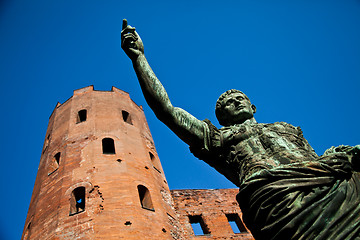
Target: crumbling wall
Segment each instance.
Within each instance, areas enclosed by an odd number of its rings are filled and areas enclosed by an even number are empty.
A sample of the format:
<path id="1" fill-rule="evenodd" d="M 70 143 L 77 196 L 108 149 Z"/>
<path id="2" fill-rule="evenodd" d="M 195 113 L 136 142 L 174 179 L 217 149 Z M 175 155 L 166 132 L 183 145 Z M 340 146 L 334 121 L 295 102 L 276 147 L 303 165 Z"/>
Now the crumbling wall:
<path id="1" fill-rule="evenodd" d="M 250 240 L 254 239 L 241 220 L 242 214 L 238 204 L 235 199 L 238 189 L 213 189 L 199 190 L 187 189 L 185 190 L 171 190 L 172 195 L 178 217 L 183 230 L 182 234 L 185 239 L 233 239 Z M 203 234 L 195 235 L 192 227 L 191 222 L 199 222 L 199 224 L 203 230 Z M 241 233 L 235 233 L 230 225 L 229 220 L 234 220 L 232 218 L 237 218 L 236 223 Z"/>

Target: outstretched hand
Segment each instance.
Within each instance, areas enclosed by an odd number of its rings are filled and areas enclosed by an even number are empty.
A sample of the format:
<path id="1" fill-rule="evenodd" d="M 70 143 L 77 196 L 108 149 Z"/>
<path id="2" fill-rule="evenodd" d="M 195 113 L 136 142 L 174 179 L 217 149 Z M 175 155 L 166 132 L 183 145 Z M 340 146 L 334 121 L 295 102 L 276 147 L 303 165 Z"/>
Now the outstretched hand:
<path id="1" fill-rule="evenodd" d="M 123 22 L 121 34 L 121 46 L 124 51 L 132 61 L 136 60 L 139 55 L 144 54 L 144 47 L 141 39 L 137 32 L 136 33 L 135 28 L 127 24 L 127 20 L 123 18 Z"/>

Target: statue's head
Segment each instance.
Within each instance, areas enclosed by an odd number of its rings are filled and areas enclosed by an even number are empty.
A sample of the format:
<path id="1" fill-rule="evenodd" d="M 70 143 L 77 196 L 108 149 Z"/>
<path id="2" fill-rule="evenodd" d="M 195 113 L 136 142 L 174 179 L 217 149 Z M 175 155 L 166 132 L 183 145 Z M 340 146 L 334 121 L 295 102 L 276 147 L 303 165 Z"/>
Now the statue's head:
<path id="1" fill-rule="evenodd" d="M 252 105 L 248 97 L 242 92 L 238 90 L 232 89 L 222 94 L 217 101 L 216 106 L 215 113 L 218 120 L 220 124 L 224 126 L 228 126 L 239 123 L 240 124 L 244 122 L 249 119 L 253 119 L 253 115 L 256 111 L 256 106 Z"/>

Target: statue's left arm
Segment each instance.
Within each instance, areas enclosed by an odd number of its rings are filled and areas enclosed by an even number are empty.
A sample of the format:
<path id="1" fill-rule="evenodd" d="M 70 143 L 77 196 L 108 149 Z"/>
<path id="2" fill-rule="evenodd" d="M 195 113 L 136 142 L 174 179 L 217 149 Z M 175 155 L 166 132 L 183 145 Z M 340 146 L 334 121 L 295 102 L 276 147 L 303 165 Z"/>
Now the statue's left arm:
<path id="1" fill-rule="evenodd" d="M 348 158 L 352 165 L 354 170 L 359 171 L 360 171 L 360 145 L 353 146 L 345 145 L 339 145 L 341 146 L 334 147 L 334 146 L 328 149 L 324 152 L 323 156 L 332 154 L 341 153 L 345 153 L 348 157 Z"/>

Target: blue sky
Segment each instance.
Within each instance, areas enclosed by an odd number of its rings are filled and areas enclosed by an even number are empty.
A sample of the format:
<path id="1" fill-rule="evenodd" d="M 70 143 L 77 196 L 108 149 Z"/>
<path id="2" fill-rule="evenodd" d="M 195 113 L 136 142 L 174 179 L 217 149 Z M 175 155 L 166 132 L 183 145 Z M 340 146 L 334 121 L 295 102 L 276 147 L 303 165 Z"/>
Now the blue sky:
<path id="1" fill-rule="evenodd" d="M 131 98 L 139 105 L 143 106 L 169 185 L 171 189 L 192 188 L 224 188 L 235 187 L 230 182 L 190 154 L 188 147 L 156 119 L 144 100 L 130 61 L 120 48 L 120 35 L 122 19 L 127 18 L 130 25 L 136 27 L 144 42 L 146 55 L 153 69 L 166 88 L 174 105 L 185 109 L 200 119 L 208 118 L 217 124 L 214 112 L 215 102 L 221 93 L 232 88 L 243 90 L 257 107 L 256 120 L 265 123 L 285 121 L 302 128 L 305 136 L 319 155 L 329 147 L 342 144 L 355 145 L 360 143 L 359 107 L 360 53 L 360 0 L 335 1 L 305 0 L 288 1 L 282 0 L 190 1 L 79 1 L 1 0 L 0 5 L 0 97 L 2 138 L 0 143 L 2 153 L 0 178 L 2 185 L 0 228 L 0 239 L 20 239 L 28 208 L 39 162 L 49 116 L 57 102 L 63 102 L 71 96 L 74 89 L 92 85 L 98 90 L 110 90 L 112 85 L 130 93 Z"/>

